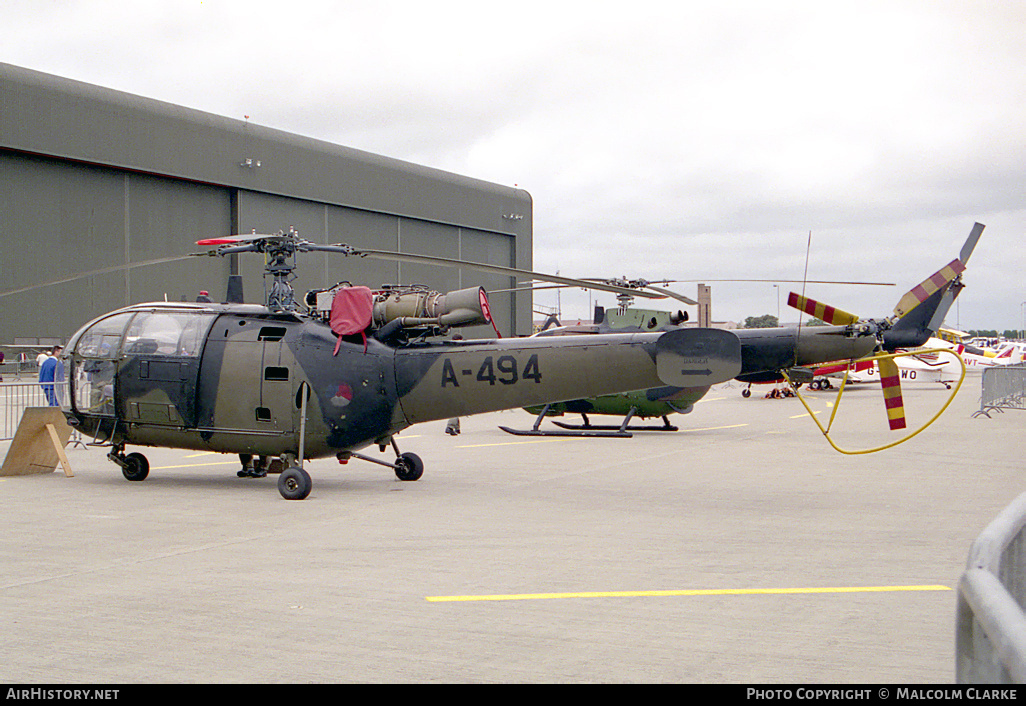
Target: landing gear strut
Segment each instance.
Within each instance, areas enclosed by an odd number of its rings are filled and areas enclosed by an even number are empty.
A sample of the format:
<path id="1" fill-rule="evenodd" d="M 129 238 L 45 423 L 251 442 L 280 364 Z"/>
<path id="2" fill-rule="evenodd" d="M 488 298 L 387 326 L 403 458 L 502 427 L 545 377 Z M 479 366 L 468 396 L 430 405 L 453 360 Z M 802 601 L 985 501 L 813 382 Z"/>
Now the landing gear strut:
<path id="1" fill-rule="evenodd" d="M 417 481 L 423 476 L 424 464 L 418 455 L 411 452 L 401 453 L 393 437 L 389 437 L 389 441 L 396 455 L 395 463 L 386 462 L 354 451 L 341 451 L 337 456 L 340 463 L 347 463 L 350 458 L 355 458 L 388 467 L 393 469 L 398 479 L 402 481 Z M 381 451 L 385 451 L 385 443 L 378 443 Z"/>

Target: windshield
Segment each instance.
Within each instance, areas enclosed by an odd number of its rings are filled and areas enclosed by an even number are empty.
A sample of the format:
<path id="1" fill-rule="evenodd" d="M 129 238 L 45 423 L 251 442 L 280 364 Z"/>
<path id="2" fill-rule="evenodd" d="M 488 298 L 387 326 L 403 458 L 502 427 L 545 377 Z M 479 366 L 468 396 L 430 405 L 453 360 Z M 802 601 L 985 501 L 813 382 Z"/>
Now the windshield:
<path id="1" fill-rule="evenodd" d="M 124 353 L 129 354 L 143 354 L 194 357 L 200 354 L 207 331 L 216 315 L 211 313 L 187 312 L 165 312 L 157 311 L 139 313 L 129 327 L 125 335 Z"/>

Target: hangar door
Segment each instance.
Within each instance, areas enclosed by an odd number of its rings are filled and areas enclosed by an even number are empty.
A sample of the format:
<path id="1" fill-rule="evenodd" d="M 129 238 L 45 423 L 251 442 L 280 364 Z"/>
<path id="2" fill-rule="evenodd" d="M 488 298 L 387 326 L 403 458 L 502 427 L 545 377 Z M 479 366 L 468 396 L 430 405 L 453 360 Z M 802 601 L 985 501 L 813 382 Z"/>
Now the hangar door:
<path id="1" fill-rule="evenodd" d="M 0 151 L 0 183 L 4 184 L 0 205 L 0 222 L 17 250 L 7 254 L 9 266 L 0 268 L 0 291 L 31 287 L 36 288 L 6 297 L 0 310 L 0 327 L 6 339 L 51 337 L 65 339 L 81 325 L 113 309 L 137 302 L 194 299 L 199 289 L 210 288 L 224 279 L 222 261 L 200 258 L 133 269 L 99 272 L 146 260 L 186 256 L 196 250 L 195 239 L 230 232 L 230 203 L 227 189 L 53 159 Z"/>

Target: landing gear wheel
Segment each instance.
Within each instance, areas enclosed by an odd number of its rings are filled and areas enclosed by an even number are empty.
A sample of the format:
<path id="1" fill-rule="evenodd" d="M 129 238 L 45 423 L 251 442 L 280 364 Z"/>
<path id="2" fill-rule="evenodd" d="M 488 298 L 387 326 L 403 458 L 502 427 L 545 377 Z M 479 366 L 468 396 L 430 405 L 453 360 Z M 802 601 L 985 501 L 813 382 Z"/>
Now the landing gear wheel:
<path id="1" fill-rule="evenodd" d="M 298 467 L 291 467 L 281 473 L 278 482 L 278 489 L 283 498 L 290 500 L 301 500 L 306 498 L 312 490 L 312 480 L 308 473 L 303 469 Z"/>
<path id="2" fill-rule="evenodd" d="M 749 398 L 751 395 L 751 390 L 746 388 L 746 389 L 742 390 L 741 395 L 745 398 Z"/>
<path id="3" fill-rule="evenodd" d="M 124 459 L 125 464 L 122 468 L 123 476 L 130 481 L 141 481 L 147 478 L 149 469 L 149 465 L 148 461 L 144 455 L 140 453 L 135 452 L 127 455 Z"/>
<path id="4" fill-rule="evenodd" d="M 413 453 L 409 452 L 402 454 L 397 458 L 396 463 L 395 473 L 398 479 L 402 481 L 416 481 L 422 477 L 424 469 L 424 465 L 420 457 Z"/>

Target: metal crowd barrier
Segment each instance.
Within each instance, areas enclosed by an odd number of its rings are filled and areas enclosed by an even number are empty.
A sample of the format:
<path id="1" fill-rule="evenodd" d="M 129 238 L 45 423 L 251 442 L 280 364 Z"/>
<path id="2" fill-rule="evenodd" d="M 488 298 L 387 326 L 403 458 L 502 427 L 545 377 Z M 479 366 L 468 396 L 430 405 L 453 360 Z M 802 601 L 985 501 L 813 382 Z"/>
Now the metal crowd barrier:
<path id="1" fill-rule="evenodd" d="M 1026 562 L 1026 492 L 1000 513 L 971 546 L 966 570 L 960 579 L 956 611 L 956 683 L 1026 683 Z"/>
<path id="2" fill-rule="evenodd" d="M 13 439 L 25 408 L 30 407 L 49 406 L 49 402 L 41 383 L 37 381 L 29 382 L 0 382 L 0 441 L 8 441 Z M 68 380 L 54 383 L 54 395 L 58 404 L 67 399 L 68 391 Z"/>
<path id="3" fill-rule="evenodd" d="M 983 371 L 981 402 L 980 410 L 972 416 L 983 414 L 989 417 L 991 412 L 1006 409 L 1026 409 L 1026 364 L 987 367 Z"/>

